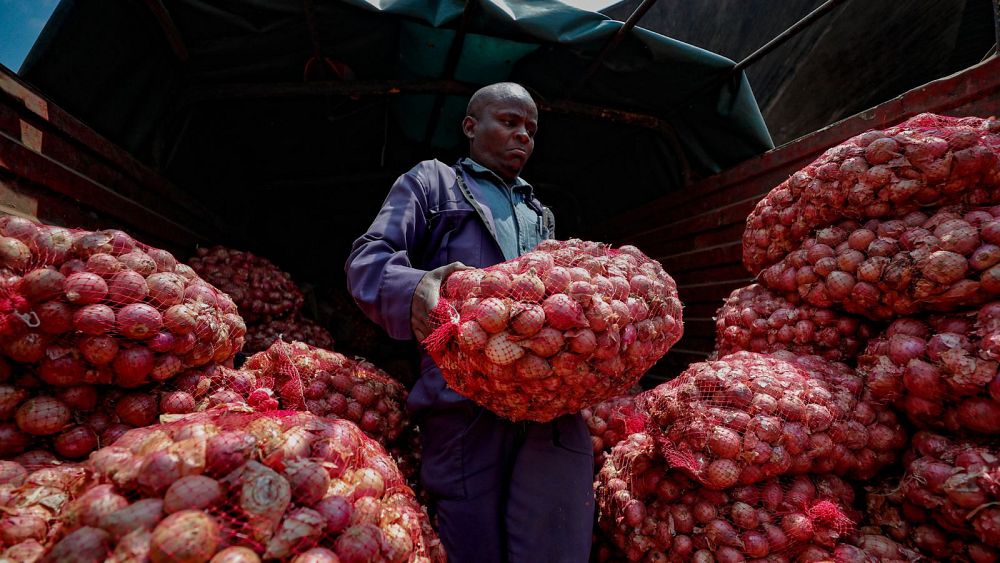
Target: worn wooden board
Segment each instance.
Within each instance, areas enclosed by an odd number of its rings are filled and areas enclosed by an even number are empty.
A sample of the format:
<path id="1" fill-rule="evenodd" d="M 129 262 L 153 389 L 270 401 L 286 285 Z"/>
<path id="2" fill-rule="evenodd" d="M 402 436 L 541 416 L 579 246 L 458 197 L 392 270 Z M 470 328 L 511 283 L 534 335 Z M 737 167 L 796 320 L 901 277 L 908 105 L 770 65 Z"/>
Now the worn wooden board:
<path id="1" fill-rule="evenodd" d="M 746 217 L 763 195 L 832 146 L 869 129 L 886 127 L 923 112 L 960 116 L 971 115 L 984 117 L 1000 113 L 1000 59 L 994 58 L 961 72 L 921 86 L 884 103 L 798 139 L 693 185 L 683 192 L 673 193 L 642 207 L 623 214 L 593 229 L 593 238 L 633 244 L 660 261 L 677 282 L 686 320 L 690 323 L 677 347 L 656 368 L 661 371 L 682 370 L 688 360 L 705 357 L 714 347 L 714 325 L 710 320 L 732 290 L 752 283 L 753 279 L 742 266 L 742 237 Z"/>

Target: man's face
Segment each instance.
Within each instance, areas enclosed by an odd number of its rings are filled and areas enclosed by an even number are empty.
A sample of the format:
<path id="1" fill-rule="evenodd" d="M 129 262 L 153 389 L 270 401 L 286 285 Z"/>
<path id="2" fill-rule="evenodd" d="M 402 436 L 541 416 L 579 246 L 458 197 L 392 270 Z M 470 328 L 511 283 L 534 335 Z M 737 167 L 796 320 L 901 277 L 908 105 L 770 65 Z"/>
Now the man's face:
<path id="1" fill-rule="evenodd" d="M 538 118 L 537 109 L 530 97 L 509 97 L 504 99 L 492 100 L 481 108 L 477 117 L 467 116 L 463 122 L 463 131 L 470 140 L 470 155 L 474 160 L 498 174 L 502 178 L 509 181 L 517 177 L 532 153 Z"/>

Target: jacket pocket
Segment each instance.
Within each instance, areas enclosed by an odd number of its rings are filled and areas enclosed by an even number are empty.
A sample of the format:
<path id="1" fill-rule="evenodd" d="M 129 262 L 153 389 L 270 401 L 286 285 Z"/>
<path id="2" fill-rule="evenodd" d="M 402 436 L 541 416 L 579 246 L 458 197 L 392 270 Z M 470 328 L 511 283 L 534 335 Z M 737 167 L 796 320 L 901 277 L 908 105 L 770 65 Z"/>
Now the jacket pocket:
<path id="1" fill-rule="evenodd" d="M 459 500 L 467 498 L 467 493 L 465 480 L 464 445 L 465 437 L 475 426 L 482 414 L 481 409 L 469 408 L 457 408 L 428 414 L 421 422 L 421 437 L 422 443 L 421 462 L 421 482 L 430 494 L 441 499 Z"/>
<path id="2" fill-rule="evenodd" d="M 575 414 L 562 416 L 553 421 L 553 440 L 556 447 L 578 454 L 593 458 L 593 447 L 590 434 L 581 414 Z"/>

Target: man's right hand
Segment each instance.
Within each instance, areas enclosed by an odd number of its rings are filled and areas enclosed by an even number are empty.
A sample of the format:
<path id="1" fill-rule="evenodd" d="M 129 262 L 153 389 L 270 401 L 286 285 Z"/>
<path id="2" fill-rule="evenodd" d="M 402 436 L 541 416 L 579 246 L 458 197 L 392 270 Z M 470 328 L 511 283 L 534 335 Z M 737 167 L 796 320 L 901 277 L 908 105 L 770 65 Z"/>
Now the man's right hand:
<path id="1" fill-rule="evenodd" d="M 472 268 L 459 262 L 454 262 L 429 271 L 420 280 L 416 286 L 411 304 L 411 327 L 418 342 L 423 341 L 432 331 L 434 327 L 430 327 L 430 312 L 438 305 L 441 284 L 453 272 Z"/>

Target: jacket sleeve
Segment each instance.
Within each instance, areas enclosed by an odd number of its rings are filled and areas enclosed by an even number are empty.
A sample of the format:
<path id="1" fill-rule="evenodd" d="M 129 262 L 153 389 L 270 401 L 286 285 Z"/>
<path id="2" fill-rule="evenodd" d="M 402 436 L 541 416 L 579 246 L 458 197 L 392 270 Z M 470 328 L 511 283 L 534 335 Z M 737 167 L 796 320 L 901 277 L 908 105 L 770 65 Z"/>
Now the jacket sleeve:
<path id="1" fill-rule="evenodd" d="M 366 316 L 384 328 L 393 339 L 405 340 L 413 338 L 411 323 L 411 301 L 417 284 L 426 271 L 414 267 L 410 257 L 417 255 L 427 232 L 427 204 L 426 193 L 419 181 L 411 172 L 397 179 L 378 214 L 366 233 L 355 241 L 345 267 L 349 291 Z"/>

